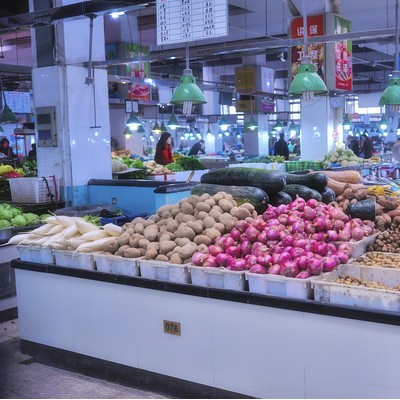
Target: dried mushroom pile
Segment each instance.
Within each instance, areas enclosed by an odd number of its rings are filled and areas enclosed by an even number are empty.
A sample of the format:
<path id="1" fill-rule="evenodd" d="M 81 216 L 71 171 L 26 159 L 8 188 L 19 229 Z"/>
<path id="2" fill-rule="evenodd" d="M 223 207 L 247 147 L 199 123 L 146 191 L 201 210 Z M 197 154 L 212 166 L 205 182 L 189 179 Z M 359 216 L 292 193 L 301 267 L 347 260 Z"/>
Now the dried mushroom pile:
<path id="1" fill-rule="evenodd" d="M 159 208 L 156 214 L 151 216 L 146 220 L 142 218 L 136 218 L 131 222 L 124 225 L 122 235 L 105 244 L 103 251 L 122 257 L 134 258 L 143 256 L 147 259 L 152 259 L 179 264 L 191 262 L 192 255 L 196 252 L 208 253 L 208 246 L 214 242 L 216 238 L 232 230 L 236 221 L 257 217 L 253 205 L 246 203 L 238 207 L 231 194 L 220 192 L 212 196 L 206 193 L 201 196 L 192 195 L 182 200 L 176 205 L 165 205 Z"/>

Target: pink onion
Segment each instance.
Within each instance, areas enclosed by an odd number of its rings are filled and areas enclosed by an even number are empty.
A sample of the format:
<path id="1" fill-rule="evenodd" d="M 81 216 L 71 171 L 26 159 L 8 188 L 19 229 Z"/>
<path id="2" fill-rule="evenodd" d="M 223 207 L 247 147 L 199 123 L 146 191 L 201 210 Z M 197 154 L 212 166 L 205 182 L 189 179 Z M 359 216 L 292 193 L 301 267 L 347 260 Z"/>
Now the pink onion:
<path id="1" fill-rule="evenodd" d="M 325 228 L 325 220 L 321 218 L 315 218 L 313 221 L 313 225 L 318 233 L 324 230 Z"/>
<path id="2" fill-rule="evenodd" d="M 201 266 L 206 259 L 208 258 L 208 254 L 203 253 L 199 252 L 195 252 L 192 256 L 192 260 L 193 264 L 197 266 Z"/>
<path id="3" fill-rule="evenodd" d="M 230 236 L 235 240 L 233 241 L 237 242 L 239 241 L 241 236 L 241 232 L 236 228 L 233 228 L 231 232 L 230 231 Z"/>
<path id="4" fill-rule="evenodd" d="M 209 255 L 207 259 L 203 262 L 203 267 L 218 267 L 218 264 L 215 256 Z"/>
<path id="5" fill-rule="evenodd" d="M 287 223 L 288 225 L 292 225 L 297 222 L 299 221 L 299 217 L 293 212 L 290 212 L 287 217 Z"/>
<path id="6" fill-rule="evenodd" d="M 249 225 L 249 223 L 247 221 L 243 220 L 239 220 L 235 222 L 235 228 L 237 228 L 243 234 Z"/>
<path id="7" fill-rule="evenodd" d="M 327 252 L 328 256 L 330 254 L 336 254 L 337 250 L 336 245 L 333 243 L 329 243 L 327 244 L 328 250 L 328 254 Z"/>
<path id="8" fill-rule="evenodd" d="M 329 241 L 333 242 L 338 241 L 338 235 L 336 231 L 334 230 L 329 230 L 325 233 L 327 233 L 327 237 L 328 241 Z"/>
<path id="9" fill-rule="evenodd" d="M 252 224 L 252 226 L 258 230 L 260 232 L 265 228 L 266 224 L 262 219 L 261 217 L 257 217 Z"/>
<path id="10" fill-rule="evenodd" d="M 213 256 L 217 256 L 218 254 L 223 252 L 223 248 L 221 246 L 217 245 L 211 245 L 208 247 L 209 253 L 209 254 Z"/>
<path id="11" fill-rule="evenodd" d="M 302 221 L 296 221 L 291 227 L 291 231 L 292 233 L 299 232 L 303 232 L 304 230 L 304 222 Z"/>
<path id="12" fill-rule="evenodd" d="M 298 265 L 300 269 L 305 270 L 307 267 L 308 259 L 309 258 L 305 256 L 301 256 L 296 260 Z"/>
<path id="13" fill-rule="evenodd" d="M 294 241 L 293 246 L 295 247 L 299 247 L 304 249 L 306 246 L 307 245 L 309 244 L 309 240 L 307 239 L 298 239 Z"/>
<path id="14" fill-rule="evenodd" d="M 331 219 L 327 218 L 325 218 L 325 231 L 330 230 L 334 229 L 333 228 L 333 223 Z"/>
<path id="15" fill-rule="evenodd" d="M 341 230 L 343 231 L 339 232 L 338 237 L 339 241 L 342 241 L 347 242 L 351 239 L 351 235 L 349 231 L 347 230 Z"/>
<path id="16" fill-rule="evenodd" d="M 318 255 L 324 256 L 326 255 L 328 250 L 327 243 L 323 242 L 317 242 L 313 247 L 315 254 L 320 254 Z"/>
<path id="17" fill-rule="evenodd" d="M 274 264 L 278 264 L 278 260 L 279 260 L 280 253 L 273 253 L 272 256 L 272 263 Z"/>
<path id="18" fill-rule="evenodd" d="M 305 250 L 302 248 L 298 247 L 294 247 L 290 249 L 289 252 L 293 260 L 294 260 L 305 254 Z"/>
<path id="19" fill-rule="evenodd" d="M 357 227 L 356 227 L 352 229 L 351 234 L 352 238 L 357 241 L 361 240 L 363 238 L 364 234 L 363 230 L 361 228 Z"/>
<path id="20" fill-rule="evenodd" d="M 270 249 L 270 252 L 273 254 L 281 254 L 284 250 L 284 248 L 282 246 L 278 245 L 275 246 Z"/>
<path id="21" fill-rule="evenodd" d="M 299 268 L 296 261 L 287 261 L 281 265 L 280 275 L 282 275 L 288 277 L 295 277 L 299 272 Z"/>
<path id="22" fill-rule="evenodd" d="M 286 234 L 282 237 L 281 241 L 283 246 L 293 246 L 294 240 L 295 242 L 294 236 L 289 234 Z"/>
<path id="23" fill-rule="evenodd" d="M 240 246 L 239 246 L 233 245 L 235 246 L 230 246 L 225 249 L 226 253 L 234 258 L 238 258 L 242 255 L 241 254 Z"/>
<path id="24" fill-rule="evenodd" d="M 276 264 L 272 265 L 272 266 L 268 268 L 268 272 L 269 274 L 278 275 L 280 274 L 281 266 L 277 264 Z"/>
<path id="25" fill-rule="evenodd" d="M 336 220 L 347 221 L 348 219 L 347 215 L 340 209 L 338 208 L 333 207 L 329 209 L 329 215 L 334 221 Z"/>
<path id="26" fill-rule="evenodd" d="M 352 249 L 350 245 L 346 243 L 343 243 L 338 246 L 338 250 L 343 252 L 349 256 L 350 256 L 350 255 L 352 251 Z"/>
<path id="27" fill-rule="evenodd" d="M 253 251 L 254 255 L 257 256 L 261 255 L 268 254 L 269 250 L 268 246 L 264 245 L 260 245 L 262 246 L 259 246 L 255 249 Z"/>
<path id="28" fill-rule="evenodd" d="M 233 260 L 233 257 L 225 253 L 221 253 L 216 256 L 216 258 L 217 264 L 222 267 L 226 267 L 230 265 Z"/>
<path id="29" fill-rule="evenodd" d="M 277 206 L 276 211 L 275 210 L 277 216 L 287 213 L 288 209 L 288 206 L 284 204 L 280 204 L 282 205 Z"/>
<path id="30" fill-rule="evenodd" d="M 373 228 L 367 225 L 363 225 L 362 229 L 364 234 L 364 236 L 368 236 L 372 235 L 373 231 Z"/>
<path id="31" fill-rule="evenodd" d="M 319 232 L 314 234 L 311 236 L 311 239 L 316 241 L 319 242 L 324 242 L 326 238 L 326 234 L 323 232 Z"/>
<path id="32" fill-rule="evenodd" d="M 304 207 L 306 203 L 305 200 L 297 195 L 296 199 L 292 202 L 289 205 L 289 209 L 294 210 L 303 211 Z"/>
<path id="33" fill-rule="evenodd" d="M 261 232 L 257 237 L 257 241 L 261 243 L 267 243 L 267 239 L 268 240 L 267 236 L 265 232 Z"/>
<path id="34" fill-rule="evenodd" d="M 271 240 L 276 240 L 280 238 L 280 231 L 276 228 L 278 227 L 271 227 L 266 233 L 268 239 Z"/>
<path id="35" fill-rule="evenodd" d="M 304 271 L 302 271 L 298 273 L 295 277 L 295 278 L 300 279 L 307 279 L 311 277 L 312 276 L 308 273 L 310 272 Z"/>
<path id="36" fill-rule="evenodd" d="M 278 263 L 281 265 L 285 263 L 287 261 L 291 261 L 292 259 L 291 254 L 287 252 L 284 252 L 280 254 L 278 258 Z"/>
<path id="37" fill-rule="evenodd" d="M 280 224 L 279 220 L 277 219 L 271 219 L 266 222 L 266 227 L 279 226 Z"/>
<path id="38" fill-rule="evenodd" d="M 246 264 L 247 266 L 246 260 L 242 258 L 236 258 L 238 259 L 234 259 L 227 268 L 228 269 L 234 271 L 242 271 L 246 269 Z"/>
<path id="39" fill-rule="evenodd" d="M 336 268 L 339 263 L 338 257 L 324 257 L 323 260 L 323 272 L 330 272 L 335 268 Z"/>
<path id="40" fill-rule="evenodd" d="M 315 199 L 311 199 L 307 200 L 306 204 L 308 207 L 315 208 L 319 205 L 319 202 Z"/>
<path id="41" fill-rule="evenodd" d="M 257 237 L 260 232 L 255 228 L 251 225 L 249 225 L 244 234 L 245 238 L 246 238 L 252 242 L 256 241 Z"/>
<path id="42" fill-rule="evenodd" d="M 341 220 L 334 220 L 333 224 L 333 228 L 337 231 L 339 232 L 340 231 L 344 228 L 344 222 Z"/>
<path id="43" fill-rule="evenodd" d="M 340 263 L 347 263 L 349 259 L 349 256 L 344 252 L 340 250 L 336 254 L 340 261 Z"/>
<path id="44" fill-rule="evenodd" d="M 312 258 L 313 259 L 309 259 L 307 265 L 307 272 L 308 272 L 312 275 L 319 275 L 321 274 L 323 270 L 323 266 L 322 259 Z"/>
<path id="45" fill-rule="evenodd" d="M 251 273 L 262 274 L 266 274 L 268 273 L 268 269 L 266 267 L 259 264 L 255 264 L 250 267 L 250 271 Z"/>
<path id="46" fill-rule="evenodd" d="M 286 214 L 282 214 L 278 216 L 278 220 L 280 224 L 285 225 L 285 226 L 288 225 L 288 216 Z"/>
<path id="47" fill-rule="evenodd" d="M 311 221 L 305 221 L 304 228 L 305 233 L 309 235 L 310 235 L 316 232 L 316 230 Z"/>
<path id="48" fill-rule="evenodd" d="M 249 254 L 251 254 L 252 249 L 252 245 L 250 241 L 248 240 L 243 240 L 245 241 L 241 242 L 240 247 L 242 255 L 245 256 Z"/>
<path id="49" fill-rule="evenodd" d="M 250 266 L 255 264 L 258 263 L 258 257 L 253 254 L 248 254 L 250 255 L 245 256 L 246 264 L 247 262 L 247 267 L 250 268 Z M 272 257 L 271 258 L 272 260 Z"/>
<path id="50" fill-rule="evenodd" d="M 309 220 L 311 221 L 315 219 L 316 217 L 316 211 L 312 208 L 308 206 L 305 206 L 304 208 L 303 217 L 305 220 Z"/>
<path id="51" fill-rule="evenodd" d="M 257 263 L 262 265 L 266 267 L 267 267 L 271 266 L 272 260 L 272 256 L 268 254 L 263 254 L 265 255 L 259 255 L 257 258 Z"/>
<path id="52" fill-rule="evenodd" d="M 272 247 L 272 246 L 276 246 L 279 242 L 279 240 L 269 240 L 265 243 L 269 246 Z"/>

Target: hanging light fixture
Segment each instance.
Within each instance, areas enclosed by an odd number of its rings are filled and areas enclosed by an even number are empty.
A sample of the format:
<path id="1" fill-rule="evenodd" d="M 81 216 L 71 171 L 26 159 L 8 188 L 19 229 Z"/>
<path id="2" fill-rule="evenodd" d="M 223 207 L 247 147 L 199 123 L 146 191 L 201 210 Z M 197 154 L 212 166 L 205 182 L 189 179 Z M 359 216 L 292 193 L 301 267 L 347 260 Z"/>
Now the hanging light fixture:
<path id="1" fill-rule="evenodd" d="M 179 125 L 179 124 L 174 113 L 170 117 L 168 122 L 167 123 L 167 127 L 173 130 L 175 130 Z"/>
<path id="2" fill-rule="evenodd" d="M 213 133 L 211 131 L 209 127 L 206 134 L 207 138 L 208 136 L 209 138 L 214 137 Z"/>
<path id="3" fill-rule="evenodd" d="M 162 132 L 166 132 L 167 130 L 166 126 L 165 125 L 163 121 L 160 127 L 160 131 Z"/>
<path id="4" fill-rule="evenodd" d="M 289 94 L 298 96 L 302 95 L 303 100 L 312 100 L 315 95 L 320 95 L 327 94 L 328 90 L 322 78 L 316 73 L 314 65 L 311 58 L 308 54 L 308 41 L 306 4 L 306 0 L 303 0 L 303 21 L 304 43 L 304 56 L 303 56 L 297 73 L 290 85 L 289 90 Z"/>
<path id="5" fill-rule="evenodd" d="M 130 129 L 128 128 L 130 127 L 126 127 L 123 133 L 123 134 L 125 137 L 126 138 L 130 138 L 132 137 L 132 133 Z"/>
<path id="6" fill-rule="evenodd" d="M 145 131 L 141 123 L 137 129 L 137 133 L 143 133 L 141 134 L 145 133 Z"/>
<path id="7" fill-rule="evenodd" d="M 297 128 L 293 121 L 292 121 L 289 127 L 289 132 L 291 135 L 295 135 L 297 132 Z"/>
<path id="8" fill-rule="evenodd" d="M 230 124 L 226 117 L 223 115 L 220 120 L 219 122 L 219 126 L 221 130 L 226 131 L 230 125 Z"/>
<path id="9" fill-rule="evenodd" d="M 387 121 L 385 115 L 383 114 L 381 119 L 379 123 L 379 126 L 383 131 L 387 129 Z"/>
<path id="10" fill-rule="evenodd" d="M 282 131 L 283 127 L 283 125 L 278 118 L 274 126 L 274 129 L 279 132 Z"/>
<path id="11" fill-rule="evenodd" d="M 152 132 L 153 132 L 158 135 L 159 134 L 161 133 L 161 129 L 158 124 L 158 121 L 156 121 L 154 127 L 152 128 Z"/>
<path id="12" fill-rule="evenodd" d="M 382 95 L 379 101 L 379 106 L 389 106 L 392 111 L 400 111 L 400 82 L 399 59 L 399 7 L 398 0 L 396 0 L 395 11 L 395 45 L 394 66 L 394 70 L 389 80 L 389 86 L 385 90 Z"/>
<path id="13" fill-rule="evenodd" d="M 130 114 L 129 118 L 126 125 L 132 130 L 136 130 L 140 125 L 141 123 L 136 115 L 136 114 L 133 110 Z"/>
<path id="14" fill-rule="evenodd" d="M 258 125 L 253 116 L 253 110 L 252 106 L 253 102 L 252 96 L 250 99 L 250 103 L 251 113 L 250 119 L 246 127 L 252 131 L 254 131 L 257 127 L 258 129 Z"/>
<path id="15" fill-rule="evenodd" d="M 0 89 L 4 104 L 3 112 L 0 117 L 0 123 L 3 124 L 10 123 L 14 123 L 18 122 L 18 120 L 7 104 L 6 99 L 5 93 L 3 87 L 2 79 L 0 77 Z"/>
<path id="16" fill-rule="evenodd" d="M 351 125 L 350 118 L 349 120 L 348 114 L 346 114 L 342 124 L 343 129 L 348 130 L 350 129 Z"/>
<path id="17" fill-rule="evenodd" d="M 202 104 L 206 103 L 204 95 L 200 88 L 197 86 L 195 77 L 193 76 L 192 71 L 189 67 L 189 45 L 190 44 L 186 43 L 186 67 L 183 72 L 183 76 L 181 77 L 180 82 L 178 86 L 175 90 L 172 97 L 171 102 L 173 104 L 183 104 L 183 114 L 188 115 L 192 114 L 192 106 L 198 104 Z"/>

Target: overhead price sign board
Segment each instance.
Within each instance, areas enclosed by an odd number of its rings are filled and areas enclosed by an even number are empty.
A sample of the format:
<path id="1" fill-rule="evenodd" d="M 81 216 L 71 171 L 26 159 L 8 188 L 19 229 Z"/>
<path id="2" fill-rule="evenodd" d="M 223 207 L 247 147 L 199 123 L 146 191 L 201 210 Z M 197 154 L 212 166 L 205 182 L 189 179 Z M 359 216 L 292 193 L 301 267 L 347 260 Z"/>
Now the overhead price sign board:
<path id="1" fill-rule="evenodd" d="M 157 44 L 162 45 L 201 40 L 224 36 L 228 36 L 228 9 L 227 0 L 157 0 Z"/>

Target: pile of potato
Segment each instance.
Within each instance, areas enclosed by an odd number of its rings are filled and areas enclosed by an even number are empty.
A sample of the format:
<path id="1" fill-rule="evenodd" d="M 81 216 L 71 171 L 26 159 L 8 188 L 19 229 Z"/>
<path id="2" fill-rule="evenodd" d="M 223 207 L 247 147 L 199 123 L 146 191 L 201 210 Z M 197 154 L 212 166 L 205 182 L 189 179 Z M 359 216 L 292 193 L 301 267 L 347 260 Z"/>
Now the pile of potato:
<path id="1" fill-rule="evenodd" d="M 147 173 L 151 175 L 160 174 L 171 174 L 174 172 L 164 166 L 156 163 L 156 162 L 152 160 L 153 161 L 145 161 L 144 164 L 146 168 Z"/>
<path id="2" fill-rule="evenodd" d="M 131 258 L 135 258 L 143 256 L 147 259 L 152 259 L 179 264 L 190 263 L 192 255 L 196 252 L 208 253 L 208 246 L 214 242 L 216 238 L 232 230 L 237 220 L 251 220 L 257 216 L 253 205 L 248 203 L 238 206 L 232 195 L 224 192 L 219 192 L 212 196 L 206 193 L 201 196 L 191 195 L 187 198 L 183 199 L 176 205 L 165 205 L 159 208 L 156 214 L 151 216 L 147 219 L 137 218 L 122 227 L 122 234 L 117 238 L 105 244 L 103 250 L 114 255 Z"/>
<path id="3" fill-rule="evenodd" d="M 350 262 L 353 264 L 360 265 L 375 266 L 380 267 L 400 269 L 400 255 L 396 254 L 385 253 L 373 252 L 367 252 L 364 256 L 358 257 Z"/>
<path id="4" fill-rule="evenodd" d="M 400 286 L 391 287 L 391 286 L 384 285 L 383 283 L 374 281 L 369 281 L 363 280 L 360 278 L 354 277 L 347 275 L 340 275 L 338 279 L 336 279 L 336 283 L 355 286 L 362 287 L 378 289 L 382 290 L 399 291 L 400 291 Z"/>

